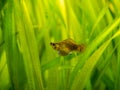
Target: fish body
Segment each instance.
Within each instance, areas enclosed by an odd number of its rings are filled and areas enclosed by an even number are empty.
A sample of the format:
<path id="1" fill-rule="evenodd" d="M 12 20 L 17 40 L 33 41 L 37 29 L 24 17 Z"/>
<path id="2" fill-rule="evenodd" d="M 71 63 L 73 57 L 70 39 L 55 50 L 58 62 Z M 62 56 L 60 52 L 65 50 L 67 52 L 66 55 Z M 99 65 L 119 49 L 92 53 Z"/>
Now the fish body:
<path id="1" fill-rule="evenodd" d="M 84 50 L 85 46 L 84 44 L 77 45 L 74 40 L 70 39 L 68 39 L 55 43 L 51 42 L 50 45 L 51 45 L 53 49 L 57 50 L 59 54 L 63 56 L 67 55 L 71 52 L 73 51 L 77 51 L 82 52 Z"/>

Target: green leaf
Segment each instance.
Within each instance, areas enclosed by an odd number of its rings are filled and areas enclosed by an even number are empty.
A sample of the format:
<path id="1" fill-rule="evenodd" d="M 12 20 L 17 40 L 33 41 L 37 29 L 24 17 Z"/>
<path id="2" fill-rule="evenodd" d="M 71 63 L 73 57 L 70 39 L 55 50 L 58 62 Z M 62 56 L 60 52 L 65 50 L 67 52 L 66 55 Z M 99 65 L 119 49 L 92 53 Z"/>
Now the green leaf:
<path id="1" fill-rule="evenodd" d="M 107 47 L 111 41 L 111 40 L 120 35 L 120 31 L 119 31 L 115 33 L 114 36 L 107 41 L 102 44 L 91 56 L 89 59 L 88 57 L 88 59 L 85 63 L 83 67 L 80 71 L 81 72 L 78 72 L 76 76 L 73 84 L 71 89 L 74 90 L 83 90 L 84 89 L 87 82 L 90 77 L 92 72 L 94 69 L 96 65 L 99 60 L 99 59 L 103 53 L 104 51 Z"/>

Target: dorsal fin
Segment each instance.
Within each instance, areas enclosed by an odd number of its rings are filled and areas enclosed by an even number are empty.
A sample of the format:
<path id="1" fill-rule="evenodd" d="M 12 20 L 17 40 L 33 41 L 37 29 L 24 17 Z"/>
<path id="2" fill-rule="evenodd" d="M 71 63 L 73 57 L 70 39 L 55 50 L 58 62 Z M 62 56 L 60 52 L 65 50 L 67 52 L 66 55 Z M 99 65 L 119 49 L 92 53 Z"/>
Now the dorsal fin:
<path id="1" fill-rule="evenodd" d="M 73 39 L 69 38 L 62 41 L 63 42 L 67 42 L 76 43 Z"/>

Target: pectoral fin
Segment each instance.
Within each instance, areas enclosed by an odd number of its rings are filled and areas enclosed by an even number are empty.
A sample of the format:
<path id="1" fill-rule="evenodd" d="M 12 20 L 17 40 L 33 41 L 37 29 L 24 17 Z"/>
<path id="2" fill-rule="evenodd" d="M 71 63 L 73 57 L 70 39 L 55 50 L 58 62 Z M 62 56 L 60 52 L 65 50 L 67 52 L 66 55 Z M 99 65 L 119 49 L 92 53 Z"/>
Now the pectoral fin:
<path id="1" fill-rule="evenodd" d="M 69 54 L 69 52 L 62 51 L 58 51 L 58 54 L 62 56 L 65 56 Z"/>

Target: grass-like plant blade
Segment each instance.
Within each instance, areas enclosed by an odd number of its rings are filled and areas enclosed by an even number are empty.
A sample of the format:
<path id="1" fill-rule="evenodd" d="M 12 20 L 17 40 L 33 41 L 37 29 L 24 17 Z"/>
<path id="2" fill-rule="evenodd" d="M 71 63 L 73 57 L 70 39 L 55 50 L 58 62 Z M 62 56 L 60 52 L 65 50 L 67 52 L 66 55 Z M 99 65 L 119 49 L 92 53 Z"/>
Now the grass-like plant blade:
<path id="1" fill-rule="evenodd" d="M 32 23 L 27 9 L 26 4 L 25 2 L 20 3 L 16 2 L 15 0 L 14 4 L 16 9 L 15 10 L 16 12 L 15 13 L 17 17 L 18 21 L 19 19 L 18 23 L 20 23 L 16 25 L 21 28 L 23 29 L 21 30 L 20 31 L 18 27 L 19 32 L 18 30 L 20 36 L 19 39 L 20 43 L 20 47 L 22 51 L 24 61 L 25 69 L 27 77 L 28 83 L 28 89 L 33 90 L 35 90 L 39 88 L 39 89 L 43 90 L 43 85 L 42 80 L 41 71 L 40 67 L 41 68 L 39 59 L 39 55 L 38 53 L 36 41 L 35 37 Z M 19 14 L 18 15 L 17 10 L 19 10 Z M 22 23 L 23 21 L 25 24 L 25 25 Z M 18 4 L 20 6 L 17 6 Z M 22 7 L 22 9 L 19 8 Z M 24 13 L 24 15 L 21 14 Z M 17 3 L 17 5 L 15 4 Z M 24 18 L 21 18 L 22 17 Z"/>
<path id="2" fill-rule="evenodd" d="M 111 59 L 117 47 L 119 46 L 120 42 L 118 42 L 114 49 L 110 52 L 109 53 L 106 57 L 106 58 L 101 65 L 103 65 L 99 68 L 101 68 L 100 71 L 102 72 L 100 72 L 98 77 L 95 81 L 95 83 L 93 87 L 93 89 L 97 89 L 97 87 L 98 87 L 100 82 L 101 82 L 102 77 L 103 77 L 106 70 L 107 69 L 108 69 L 111 61 L 110 57 Z M 112 84 L 111 86 L 113 86 Z M 118 38 L 119 38 L 119 37 L 118 36 Z"/>
<path id="3" fill-rule="evenodd" d="M 85 90 L 97 90 L 95 89 L 104 90 L 108 89 L 111 90 L 120 90 L 120 44 L 119 46 L 120 37 L 116 37 L 120 34 L 118 30 L 120 26 L 120 9 L 119 11 L 120 5 L 119 0 L 74 0 L 1 0 L 0 3 L 0 90 L 61 90 L 81 90 L 85 88 Z M 66 56 L 58 56 L 56 51 L 50 46 L 50 42 L 58 42 L 68 38 L 72 38 L 77 44 L 85 43 L 86 45 L 84 52 L 77 52 L 70 54 Z"/>
<path id="4" fill-rule="evenodd" d="M 93 51 L 98 47 L 100 43 L 102 43 L 107 36 L 118 26 L 120 22 L 120 18 L 118 18 L 111 24 L 113 25 L 111 25 L 106 28 L 105 29 L 105 30 L 92 41 L 90 45 L 87 46 L 85 54 L 84 53 L 82 57 L 81 57 L 83 62 L 85 62 L 86 58 L 87 60 L 88 58 Z M 72 83 L 77 73 L 81 67 L 81 62 L 78 62 L 73 70 L 72 75 L 71 73 L 69 85 L 71 86 Z M 85 55 L 85 56 L 84 57 L 84 55 Z"/>
<path id="5" fill-rule="evenodd" d="M 91 75 L 91 73 L 94 68 L 100 57 L 103 53 L 104 51 L 107 47 L 111 41 L 113 39 L 119 35 L 120 35 L 120 31 L 119 31 L 117 32 L 116 33 L 116 34 L 102 45 L 101 45 L 99 49 L 97 49 L 85 63 L 83 67 L 80 71 L 80 74 L 77 74 L 75 78 L 74 82 L 71 89 L 74 90 L 83 90 L 84 89 L 87 82 Z"/>
<path id="6" fill-rule="evenodd" d="M 5 17 L 7 17 L 3 19 L 4 21 L 4 32 L 5 48 L 7 60 L 8 71 L 10 76 L 11 87 L 8 88 L 15 89 L 19 89 L 17 90 L 24 89 L 25 87 L 26 79 L 24 74 L 25 74 L 24 66 L 23 64 L 21 55 L 18 49 L 16 36 L 15 32 L 16 33 L 14 20 L 13 7 L 13 1 L 12 0 L 8 1 L 9 4 L 7 6 L 5 10 Z M 20 72 L 21 70 L 23 74 L 21 76 L 21 72 Z"/>

